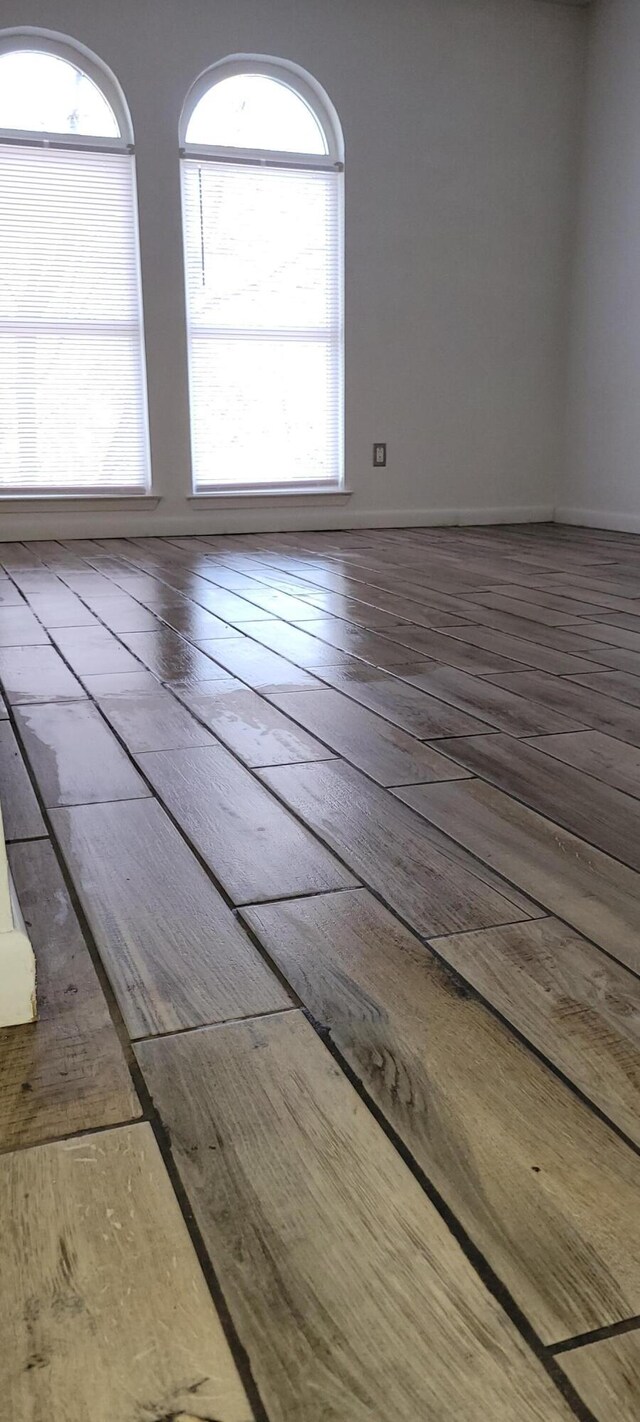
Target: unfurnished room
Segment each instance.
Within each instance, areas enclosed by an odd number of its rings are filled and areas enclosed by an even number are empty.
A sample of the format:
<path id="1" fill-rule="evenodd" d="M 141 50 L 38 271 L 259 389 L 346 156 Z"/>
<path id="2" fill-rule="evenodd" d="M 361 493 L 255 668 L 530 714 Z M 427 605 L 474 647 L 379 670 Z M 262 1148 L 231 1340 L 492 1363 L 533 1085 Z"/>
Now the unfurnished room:
<path id="1" fill-rule="evenodd" d="M 640 1422 L 640 0 L 0 0 L 0 1422 Z"/>

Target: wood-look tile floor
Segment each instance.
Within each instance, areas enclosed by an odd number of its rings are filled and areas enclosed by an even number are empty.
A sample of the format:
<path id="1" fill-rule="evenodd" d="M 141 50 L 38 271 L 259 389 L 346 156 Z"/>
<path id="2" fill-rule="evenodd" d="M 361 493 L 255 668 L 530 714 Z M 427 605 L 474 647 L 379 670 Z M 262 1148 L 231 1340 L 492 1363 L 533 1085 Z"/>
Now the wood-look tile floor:
<path id="1" fill-rule="evenodd" d="M 551 526 L 0 543 L 0 786 L 13 876 L 38 957 L 39 1023 L 0 1032 L 0 1398 L 16 1422 L 509 1422 L 638 1422 L 640 1399 L 640 544 L 634 536 Z"/>

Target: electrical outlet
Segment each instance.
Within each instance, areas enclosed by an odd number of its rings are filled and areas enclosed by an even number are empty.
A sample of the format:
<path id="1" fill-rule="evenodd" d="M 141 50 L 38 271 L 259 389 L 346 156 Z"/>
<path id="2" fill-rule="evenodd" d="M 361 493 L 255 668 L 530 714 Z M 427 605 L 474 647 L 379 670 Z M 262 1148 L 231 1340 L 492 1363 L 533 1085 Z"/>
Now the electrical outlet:
<path id="1" fill-rule="evenodd" d="M 373 467 L 386 467 L 387 457 L 387 446 L 385 442 L 376 442 L 373 446 Z"/>

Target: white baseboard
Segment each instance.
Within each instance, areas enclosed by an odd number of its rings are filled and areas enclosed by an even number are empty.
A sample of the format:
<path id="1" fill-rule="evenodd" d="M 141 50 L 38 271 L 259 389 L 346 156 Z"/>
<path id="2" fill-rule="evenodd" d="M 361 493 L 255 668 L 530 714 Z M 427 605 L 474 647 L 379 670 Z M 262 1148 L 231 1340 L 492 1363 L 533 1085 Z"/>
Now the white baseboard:
<path id="1" fill-rule="evenodd" d="M 36 1016 L 36 970 L 34 953 L 26 932 L 8 865 L 1 816 L 0 817 L 0 1027 L 22 1024 L 34 1021 Z"/>
<path id="2" fill-rule="evenodd" d="M 241 533 L 434 526 L 479 525 L 553 521 L 553 506 L 499 506 L 495 507 L 362 510 L 342 504 L 329 506 L 299 497 L 285 504 L 283 500 L 262 505 L 206 509 L 185 507 L 184 511 L 164 512 L 161 505 L 156 512 L 136 511 L 135 516 L 118 510 L 81 511 L 15 512 L 4 516 L 2 540 L 110 537 Z"/>
<path id="3" fill-rule="evenodd" d="M 640 514 L 614 513 L 605 511 L 558 507 L 555 512 L 555 522 L 578 525 L 599 529 L 635 533 L 640 533 Z"/>

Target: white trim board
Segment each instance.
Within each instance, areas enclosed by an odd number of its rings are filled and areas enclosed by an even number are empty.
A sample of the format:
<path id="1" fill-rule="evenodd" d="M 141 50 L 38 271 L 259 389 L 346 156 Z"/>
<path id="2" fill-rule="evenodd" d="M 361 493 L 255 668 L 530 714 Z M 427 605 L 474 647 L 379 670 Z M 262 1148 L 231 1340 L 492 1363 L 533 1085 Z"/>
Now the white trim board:
<path id="1" fill-rule="evenodd" d="M 36 1017 L 36 972 L 35 957 L 25 927 L 9 868 L 0 813 L 0 1027 L 22 1024 L 34 1021 Z"/>
<path id="2" fill-rule="evenodd" d="M 244 497 L 240 507 L 190 508 L 183 512 L 135 513 L 135 529 L 129 514 L 104 507 L 97 511 L 50 511 L 43 513 L 28 512 L 7 514 L 3 520 L 2 537 L 4 541 L 73 538 L 181 535 L 323 530 L 466 525 L 535 522 L 552 522 L 554 517 L 554 506 L 519 506 L 361 510 L 340 499 L 333 506 L 311 496 L 298 495 L 271 501 Z"/>
<path id="3" fill-rule="evenodd" d="M 555 512 L 555 521 L 559 523 L 590 527 L 599 529 L 635 533 L 640 533 L 640 514 L 558 507 Z"/>

